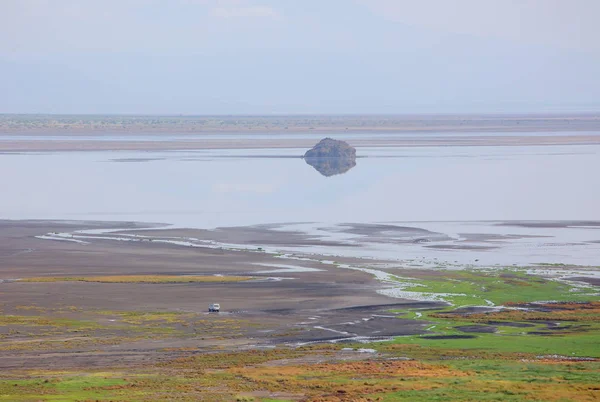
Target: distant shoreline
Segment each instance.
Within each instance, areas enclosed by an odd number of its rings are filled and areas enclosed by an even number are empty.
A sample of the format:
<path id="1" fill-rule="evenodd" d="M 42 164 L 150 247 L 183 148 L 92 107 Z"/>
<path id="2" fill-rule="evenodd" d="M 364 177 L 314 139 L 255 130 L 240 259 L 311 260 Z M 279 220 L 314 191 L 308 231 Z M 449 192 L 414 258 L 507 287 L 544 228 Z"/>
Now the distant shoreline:
<path id="1" fill-rule="evenodd" d="M 325 133 L 331 132 L 370 133 L 415 133 L 438 132 L 442 133 L 471 132 L 561 132 L 600 131 L 600 112 L 594 113 L 533 114 L 464 114 L 412 115 L 302 115 L 280 116 L 157 116 L 123 115 L 34 115 L 0 114 L 0 134 L 30 133 L 45 134 L 81 134 L 92 133 L 105 134 L 116 133 L 126 135 L 155 133 L 206 134 L 233 133 L 304 133 L 308 132 Z"/>
<path id="2" fill-rule="evenodd" d="M 111 151 L 179 151 L 243 149 L 309 149 L 317 142 L 314 138 L 254 138 L 250 136 L 226 139 L 204 138 L 198 137 L 188 140 L 175 140 L 167 139 L 163 141 L 143 140 L 136 140 L 134 136 L 125 140 L 105 140 L 99 141 L 80 139 L 75 135 L 70 139 L 39 139 L 34 140 L 4 139 L 0 133 L 0 153 L 45 152 Z M 422 138 L 414 136 L 381 137 L 376 135 L 365 137 L 348 139 L 349 144 L 357 148 L 367 147 L 390 148 L 479 146 L 542 146 L 565 145 L 600 145 L 600 133 L 585 133 L 580 134 L 562 135 L 488 135 L 461 136 L 449 134 L 441 136 L 429 136 Z M 331 132 L 321 134 L 315 133 L 317 138 L 325 137 L 329 134 L 336 134 Z"/>
<path id="3" fill-rule="evenodd" d="M 125 151 L 164 151 L 179 150 L 311 148 L 316 140 L 331 135 L 347 140 L 355 147 L 417 147 L 440 146 L 524 146 L 547 145 L 600 145 L 600 114 L 499 115 L 401 115 L 295 116 L 86 116 L 0 115 L 0 152 Z M 168 138 L 160 139 L 161 135 L 179 135 L 178 139 Z M 41 138 L 17 138 L 21 135 L 35 135 Z M 88 135 L 99 137 L 93 141 L 80 137 Z M 106 137 L 120 135 L 119 141 Z M 344 134 L 352 135 L 353 139 L 345 138 Z M 58 139 L 52 136 L 66 137 Z"/>

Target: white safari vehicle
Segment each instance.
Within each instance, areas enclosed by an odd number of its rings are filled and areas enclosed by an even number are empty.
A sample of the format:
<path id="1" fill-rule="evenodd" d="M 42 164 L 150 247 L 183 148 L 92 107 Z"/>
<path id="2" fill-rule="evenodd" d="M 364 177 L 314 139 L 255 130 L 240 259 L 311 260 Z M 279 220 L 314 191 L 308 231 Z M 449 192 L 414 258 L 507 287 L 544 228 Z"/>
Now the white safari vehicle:
<path id="1" fill-rule="evenodd" d="M 213 303 L 209 305 L 209 312 L 219 312 L 220 310 L 220 304 L 216 303 Z"/>

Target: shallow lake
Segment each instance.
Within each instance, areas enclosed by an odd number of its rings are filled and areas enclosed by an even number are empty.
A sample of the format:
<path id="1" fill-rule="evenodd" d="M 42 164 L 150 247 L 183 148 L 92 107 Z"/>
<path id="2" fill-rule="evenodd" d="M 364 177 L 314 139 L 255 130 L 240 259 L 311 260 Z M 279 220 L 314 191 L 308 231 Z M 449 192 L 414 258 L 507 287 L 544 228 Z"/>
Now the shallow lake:
<path id="1" fill-rule="evenodd" d="M 484 147 L 358 148 L 357 165 L 344 174 L 325 177 L 299 157 L 303 152 L 297 149 L 231 150 L 165 152 L 75 152 L 8 154 L 0 155 L 0 168 L 3 172 L 0 219 L 49 219 L 160 222 L 178 226 L 208 228 L 270 223 L 313 222 L 323 224 L 426 221 L 413 226 L 439 228 L 431 222 L 461 221 L 554 220 L 600 220 L 600 187 L 595 184 L 595 173 L 600 171 L 600 146 Z M 568 236 L 585 242 L 586 262 L 590 263 L 588 252 L 599 249 L 586 241 L 600 241 L 600 231 L 588 231 Z M 445 225 L 446 233 L 454 230 Z"/>

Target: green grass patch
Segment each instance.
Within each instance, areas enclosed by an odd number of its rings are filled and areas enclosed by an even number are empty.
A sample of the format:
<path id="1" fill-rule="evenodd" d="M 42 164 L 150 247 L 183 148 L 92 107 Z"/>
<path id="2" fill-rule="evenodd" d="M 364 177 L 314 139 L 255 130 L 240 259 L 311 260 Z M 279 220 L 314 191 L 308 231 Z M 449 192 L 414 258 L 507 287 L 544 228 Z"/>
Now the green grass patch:
<path id="1" fill-rule="evenodd" d="M 590 287 L 576 287 L 570 284 L 529 274 L 518 269 L 441 271 L 422 278 L 400 278 L 401 282 L 409 285 L 407 290 L 420 292 L 448 302 L 453 305 L 435 310 L 421 311 L 394 311 L 406 313 L 404 317 L 427 321 L 431 323 L 424 335 L 397 338 L 393 343 L 411 344 L 441 349 L 459 349 L 497 353 L 521 353 L 539 355 L 550 355 L 555 354 L 574 357 L 600 357 L 600 329 L 597 305 L 598 296 Z M 489 313 L 456 313 L 457 308 L 472 306 L 509 305 L 541 301 L 576 302 L 589 302 L 585 305 L 570 302 L 550 312 L 524 312 L 520 310 L 507 310 Z M 488 323 L 493 321 L 496 333 L 465 332 L 460 327 Z M 510 326 L 515 322 L 528 324 L 524 327 Z M 546 323 L 561 323 L 550 330 Z M 443 339 L 459 335 L 464 338 Z"/>
<path id="2" fill-rule="evenodd" d="M 39 400 L 50 401 L 71 401 L 94 400 L 125 400 L 117 396 L 115 392 L 105 388 L 127 384 L 125 380 L 117 378 L 113 378 L 95 375 L 84 375 L 71 377 L 28 380 L 0 380 L 0 401 L 35 401 Z"/>
<path id="3" fill-rule="evenodd" d="M 487 334 L 474 334 L 476 338 L 466 339 L 428 339 L 418 336 L 396 338 L 392 343 L 412 344 L 434 348 L 447 349 L 479 350 L 504 353 L 522 353 L 540 355 L 559 355 L 571 357 L 595 357 L 600 358 L 600 333 L 585 335 L 572 335 L 568 336 L 554 335 L 545 336 L 533 335 L 509 335 Z"/>
<path id="4" fill-rule="evenodd" d="M 52 317 L 36 316 L 12 315 L 4 315 L 0 314 L 0 326 L 42 326 L 53 327 L 72 328 L 81 330 L 90 329 L 96 329 L 100 327 L 97 323 L 91 321 Z"/>
<path id="5" fill-rule="evenodd" d="M 486 306 L 491 304 L 502 305 L 509 302 L 518 303 L 540 301 L 586 301 L 592 299 L 599 299 L 598 294 L 588 287 L 576 287 L 563 282 L 547 279 L 526 273 L 518 269 L 500 269 L 491 271 L 487 270 L 440 271 L 435 275 L 431 275 L 425 278 L 402 278 L 398 281 L 408 286 L 405 288 L 410 291 L 422 293 L 428 296 L 449 302 L 455 307 L 468 306 Z"/>

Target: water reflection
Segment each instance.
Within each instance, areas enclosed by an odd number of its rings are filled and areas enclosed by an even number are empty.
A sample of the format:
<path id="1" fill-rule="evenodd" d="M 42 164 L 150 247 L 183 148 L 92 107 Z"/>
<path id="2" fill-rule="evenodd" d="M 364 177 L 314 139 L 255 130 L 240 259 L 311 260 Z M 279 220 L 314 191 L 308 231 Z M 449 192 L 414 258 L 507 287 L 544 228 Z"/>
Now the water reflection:
<path id="1" fill-rule="evenodd" d="M 362 223 L 419 221 L 514 220 L 559 220 L 566 219 L 599 220 L 600 186 L 590 185 L 590 172 L 600 171 L 600 145 L 532 147 L 470 147 L 360 148 L 360 167 L 347 174 L 340 175 L 354 166 L 354 162 L 332 159 L 318 160 L 315 168 L 322 175 L 338 174 L 332 180 L 318 177 L 312 168 L 299 161 L 298 149 L 217 150 L 169 152 L 75 152 L 0 155 L 0 171 L 8 173 L 1 178 L 0 219 L 67 219 L 163 222 L 185 227 L 207 228 L 288 222 L 358 222 Z M 547 252 L 528 249 L 541 262 Z M 588 231 L 587 241 L 600 241 L 595 233 Z M 108 162 L 115 159 L 137 161 L 128 163 Z M 480 233 L 474 230 L 459 233 Z"/>
<path id="2" fill-rule="evenodd" d="M 351 169 L 356 166 L 356 158 L 332 157 L 307 157 L 305 159 L 306 163 L 315 168 L 318 172 L 324 176 L 329 177 L 335 175 L 343 174 Z"/>

